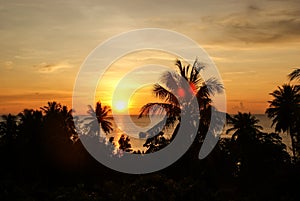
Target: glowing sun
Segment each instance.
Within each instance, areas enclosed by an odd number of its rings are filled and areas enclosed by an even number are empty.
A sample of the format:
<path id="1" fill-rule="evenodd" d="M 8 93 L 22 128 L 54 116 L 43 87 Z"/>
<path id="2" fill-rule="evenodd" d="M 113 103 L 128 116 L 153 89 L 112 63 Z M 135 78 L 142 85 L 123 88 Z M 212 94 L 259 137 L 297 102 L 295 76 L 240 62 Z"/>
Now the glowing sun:
<path id="1" fill-rule="evenodd" d="M 123 101 L 116 101 L 113 107 L 114 109 L 120 112 L 125 110 L 127 107 L 125 102 Z"/>

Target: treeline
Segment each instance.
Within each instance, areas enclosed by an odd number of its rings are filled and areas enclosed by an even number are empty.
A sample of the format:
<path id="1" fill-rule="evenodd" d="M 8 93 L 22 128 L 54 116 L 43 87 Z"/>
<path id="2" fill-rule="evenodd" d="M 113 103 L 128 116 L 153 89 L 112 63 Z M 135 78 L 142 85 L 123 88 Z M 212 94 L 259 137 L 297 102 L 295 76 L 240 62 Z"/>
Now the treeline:
<path id="1" fill-rule="evenodd" d="M 212 153 L 205 160 L 199 160 L 198 155 L 201 144 L 200 135 L 185 155 L 170 167 L 155 173 L 144 175 L 129 175 L 116 172 L 105 167 L 93 159 L 84 148 L 75 131 L 74 120 L 72 116 L 72 111 L 56 102 L 49 102 L 47 106 L 43 107 L 39 110 L 25 110 L 17 116 L 11 115 L 4 115 L 1 124 L 0 152 L 1 160 L 1 171 L 0 196 L 1 200 L 130 200 L 182 200 L 186 199 L 194 200 L 296 200 L 299 196 L 297 183 L 300 178 L 298 162 L 292 160 L 287 151 L 286 145 L 282 143 L 281 137 L 276 133 L 262 133 L 257 119 L 249 113 L 241 113 L 229 118 L 229 122 L 232 126 L 232 138 L 221 138 Z M 150 150 L 158 146 L 165 144 L 165 140 L 146 140 Z M 119 140 L 127 141 L 127 149 L 131 141 L 123 136 Z M 163 136 L 157 134 L 157 139 Z"/>

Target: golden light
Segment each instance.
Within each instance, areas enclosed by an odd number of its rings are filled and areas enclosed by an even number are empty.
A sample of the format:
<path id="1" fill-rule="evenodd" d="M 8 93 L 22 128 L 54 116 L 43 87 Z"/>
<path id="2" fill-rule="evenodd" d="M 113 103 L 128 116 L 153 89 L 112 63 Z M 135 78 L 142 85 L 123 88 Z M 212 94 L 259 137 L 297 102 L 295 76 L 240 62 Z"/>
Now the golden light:
<path id="1" fill-rule="evenodd" d="M 113 109 L 118 110 L 116 111 L 120 112 L 124 111 L 127 107 L 126 102 L 121 100 L 118 101 L 117 100 L 113 106 Z"/>

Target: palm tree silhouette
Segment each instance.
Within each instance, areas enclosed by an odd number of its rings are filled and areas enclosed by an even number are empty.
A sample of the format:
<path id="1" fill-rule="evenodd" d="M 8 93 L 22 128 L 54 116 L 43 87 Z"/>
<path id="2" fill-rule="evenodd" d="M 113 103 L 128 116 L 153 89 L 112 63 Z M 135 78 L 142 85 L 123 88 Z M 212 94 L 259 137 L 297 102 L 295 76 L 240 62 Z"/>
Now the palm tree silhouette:
<path id="1" fill-rule="evenodd" d="M 120 149 L 126 152 L 131 152 L 132 150 L 131 144 L 130 143 L 130 139 L 129 137 L 122 134 L 118 141 L 119 146 L 119 150 Z"/>
<path id="2" fill-rule="evenodd" d="M 2 161 L 6 161 L 3 163 L 1 163 L 1 166 L 6 167 L 11 170 L 16 170 L 17 166 L 16 162 L 16 158 L 20 155 L 18 155 L 18 146 L 17 139 L 19 135 L 19 127 L 18 120 L 17 116 L 10 114 L 7 115 L 2 115 L 2 120 L 0 123 L 0 154 L 1 154 Z M 3 156 L 1 152 L 6 153 L 5 156 L 4 154 Z"/>
<path id="3" fill-rule="evenodd" d="M 57 115 L 61 115 L 65 122 L 68 127 L 69 125 L 69 128 L 75 128 L 72 126 L 73 122 L 73 117 L 72 115 L 73 111 L 71 108 L 70 110 L 66 107 L 68 106 L 62 106 L 61 104 L 54 101 L 55 102 L 48 102 L 48 105 L 40 108 L 45 114 L 45 118 L 46 117 Z"/>
<path id="4" fill-rule="evenodd" d="M 288 76 L 291 81 L 296 80 L 300 81 L 300 68 L 296 68 L 298 69 L 294 69 Z"/>
<path id="5" fill-rule="evenodd" d="M 209 120 L 211 109 L 211 101 L 210 97 L 216 93 L 220 93 L 223 92 L 224 86 L 215 78 L 211 78 L 205 81 L 201 77 L 200 73 L 205 67 L 196 59 L 191 67 L 190 65 L 185 66 L 177 59 L 175 64 L 179 72 L 170 72 L 168 71 L 163 74 L 160 81 L 161 84 L 155 84 L 153 90 L 154 95 L 164 102 L 159 102 L 149 103 L 143 106 L 141 109 L 139 117 L 145 115 L 149 115 L 151 111 L 155 114 L 161 114 L 163 110 L 166 114 L 166 123 L 162 129 L 172 126 L 177 122 L 178 122 L 177 126 L 173 133 L 170 140 L 172 141 L 176 136 L 181 120 L 180 116 L 184 113 L 190 116 L 194 115 L 189 113 L 195 109 L 200 110 L 201 125 L 210 125 L 202 122 L 208 122 Z M 195 107 L 190 104 L 196 98 L 199 104 L 199 108 L 194 108 L 190 110 L 189 107 Z M 203 133 L 207 133 L 207 129 L 202 129 Z M 192 122 L 188 122 L 193 126 L 194 126 Z"/>
<path id="6" fill-rule="evenodd" d="M 230 141 L 231 149 L 232 154 L 231 155 L 235 165 L 234 164 L 235 171 L 234 169 L 234 174 L 241 176 L 247 176 L 254 165 L 258 165 L 252 161 L 255 159 L 255 152 L 257 148 L 260 131 L 262 128 L 261 126 L 257 125 L 259 121 L 256 117 L 251 115 L 251 113 L 243 113 L 240 112 L 232 117 L 227 114 L 228 124 L 233 126 L 226 131 L 226 135 L 227 134 L 232 131 L 234 131 Z"/>
<path id="7" fill-rule="evenodd" d="M 77 141 L 78 137 L 77 132 L 76 134 L 74 120 L 72 115 L 73 111 L 72 109 L 68 110 L 67 106 L 63 106 L 59 103 L 58 103 L 54 101 L 52 102 L 48 102 L 47 106 L 41 107 L 39 108 L 45 113 L 44 117 L 44 121 L 49 123 L 49 125 L 52 124 L 62 127 L 66 132 L 64 133 L 68 135 L 66 136 L 65 140 L 70 140 L 74 142 Z"/>
<path id="8" fill-rule="evenodd" d="M 232 128 L 227 129 L 226 134 L 230 133 L 231 131 L 235 131 L 232 136 L 232 141 L 242 141 L 246 142 L 254 138 L 256 134 L 260 133 L 260 130 L 263 130 L 262 126 L 256 125 L 260 122 L 259 121 L 255 116 L 251 115 L 251 113 L 245 113 L 237 112 L 239 113 L 233 116 L 234 117 L 228 116 L 228 124 L 233 126 L 232 127 Z"/>
<path id="9" fill-rule="evenodd" d="M 2 120 L 0 123 L 0 139 L 3 140 L 8 141 L 6 142 L 10 143 L 17 137 L 18 133 L 18 129 L 17 116 L 10 114 L 6 115 L 2 115 L 3 122 Z"/>
<path id="10" fill-rule="evenodd" d="M 37 110 L 29 109 L 24 109 L 23 111 L 18 114 L 18 115 L 20 118 L 21 125 L 22 124 L 31 124 L 31 122 L 36 121 L 41 121 L 42 117 L 42 112 Z"/>
<path id="11" fill-rule="evenodd" d="M 113 131 L 112 123 L 110 122 L 114 119 L 113 118 L 109 116 L 111 109 L 107 106 L 102 106 L 101 102 L 100 101 L 96 103 L 95 111 L 91 105 L 88 105 L 88 109 L 89 108 L 87 112 L 91 117 L 86 118 L 86 120 L 93 120 L 87 124 L 87 125 L 91 132 L 98 133 L 97 129 L 96 131 L 97 126 L 95 125 L 100 125 L 100 128 L 106 133 L 104 134 L 108 134 Z"/>
<path id="12" fill-rule="evenodd" d="M 45 114 L 49 116 L 52 115 L 60 113 L 60 112 L 62 108 L 61 104 L 54 101 L 53 102 L 49 102 L 48 101 L 47 106 L 40 107 L 40 108 Z"/>
<path id="13" fill-rule="evenodd" d="M 30 138 L 37 137 L 36 135 L 38 135 L 38 131 L 39 133 L 42 125 L 43 119 L 43 117 L 42 112 L 38 110 L 29 109 L 25 109 L 17 115 L 20 119 L 20 123 L 19 128 L 21 135 L 26 138 Z"/>
<path id="14" fill-rule="evenodd" d="M 175 64 L 179 70 L 179 74 L 174 72 L 166 72 L 162 75 L 161 80 L 162 84 L 155 84 L 153 91 L 154 95 L 164 101 L 164 103 L 149 103 L 143 106 L 139 116 L 148 115 L 151 109 L 154 113 L 157 112 L 162 112 L 161 107 L 165 110 L 169 120 L 167 123 L 169 125 L 171 124 L 180 117 L 181 108 L 177 99 L 183 98 L 186 100 L 196 97 L 201 108 L 207 107 L 211 102 L 210 96 L 223 91 L 223 86 L 217 79 L 213 78 L 208 79 L 205 83 L 203 79 L 202 80 L 200 73 L 204 68 L 196 58 L 193 66 L 188 65 L 186 66 L 182 65 L 181 60 L 176 60 Z M 187 88 L 183 85 L 184 80 L 188 82 L 190 88 Z M 154 106 L 161 106 L 159 107 L 152 107 Z"/>
<path id="15" fill-rule="evenodd" d="M 296 161 L 297 134 L 297 130 L 298 124 L 300 117 L 300 87 L 288 84 L 284 84 L 282 87 L 278 87 L 278 89 L 269 94 L 275 98 L 271 101 L 267 101 L 270 103 L 269 107 L 266 111 L 267 116 L 272 119 L 272 126 L 275 125 L 275 132 L 286 132 L 291 137 L 292 149 L 294 159 L 295 163 Z"/>
<path id="16" fill-rule="evenodd" d="M 23 169 L 23 174 L 30 174 L 34 175 L 38 172 L 40 167 L 44 164 L 42 160 L 46 158 L 42 154 L 43 152 L 41 147 L 45 146 L 41 142 L 42 139 L 43 117 L 42 111 L 38 110 L 29 109 L 25 109 L 18 114 L 19 119 L 19 129 L 18 144 L 16 149 L 18 150 L 17 154 L 19 166 Z"/>

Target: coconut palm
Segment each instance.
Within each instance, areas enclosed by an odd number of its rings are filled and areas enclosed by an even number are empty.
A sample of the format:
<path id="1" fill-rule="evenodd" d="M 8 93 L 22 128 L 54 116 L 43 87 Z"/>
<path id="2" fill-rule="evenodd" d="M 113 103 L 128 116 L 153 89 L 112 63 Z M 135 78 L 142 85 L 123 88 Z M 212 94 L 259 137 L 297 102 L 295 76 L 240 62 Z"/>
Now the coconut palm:
<path id="1" fill-rule="evenodd" d="M 250 114 L 252 113 L 245 113 L 237 112 L 239 113 L 233 116 L 234 117 L 228 116 L 228 124 L 233 126 L 232 127 L 232 128 L 227 129 L 226 134 L 230 133 L 230 132 L 234 131 L 234 132 L 231 139 L 234 141 L 242 141 L 240 140 L 247 142 L 247 141 L 255 138 L 256 137 L 255 135 L 259 133 L 263 128 L 261 126 L 257 125 L 260 121 L 254 116 Z"/>
<path id="2" fill-rule="evenodd" d="M 200 128 L 196 137 L 196 142 L 201 142 L 207 132 L 209 123 L 209 119 L 212 108 L 210 97 L 216 93 L 220 93 L 223 92 L 223 86 L 216 78 L 211 78 L 205 81 L 201 77 L 200 73 L 205 67 L 196 59 L 192 66 L 188 65 L 184 67 L 180 60 L 176 60 L 175 66 L 176 65 L 178 72 L 166 72 L 161 76 L 160 83 L 155 84 L 153 90 L 154 95 L 163 101 L 163 102 L 148 103 L 142 107 L 139 117 L 147 115 L 151 112 L 155 114 L 160 114 L 163 110 L 166 114 L 166 122 L 160 129 L 161 131 L 166 128 L 173 126 L 178 123 L 170 139 L 171 142 L 176 136 L 181 122 L 181 115 L 185 115 L 191 117 L 191 121 L 189 123 L 191 128 L 195 125 L 195 121 L 199 121 L 199 119 L 193 119 L 194 114 L 193 111 L 198 110 L 200 111 Z M 193 102 L 196 98 L 197 102 L 198 100 L 199 108 L 194 108 Z M 150 143 L 162 143 L 162 147 L 165 146 L 163 141 L 156 140 Z M 195 149 L 199 149 L 198 143 Z"/>
<path id="3" fill-rule="evenodd" d="M 13 139 L 14 140 L 17 137 L 18 133 L 18 129 L 17 116 L 10 114 L 6 115 L 2 115 L 2 119 L 3 119 L 0 123 L 0 132 L 1 130 L 0 136 L 0 140 L 3 141 L 7 141 L 7 143 L 11 143 Z"/>
<path id="4" fill-rule="evenodd" d="M 293 80 L 297 80 L 300 81 L 300 68 L 296 68 L 298 69 L 294 69 L 288 76 L 291 81 Z"/>
<path id="5" fill-rule="evenodd" d="M 231 116 L 227 115 L 228 124 L 233 126 L 227 130 L 226 134 L 233 132 L 230 143 L 231 147 L 231 155 L 235 165 L 233 166 L 235 167 L 234 174 L 242 176 L 247 176 L 251 171 L 253 165 L 258 165 L 254 161 L 256 153 L 260 131 L 262 127 L 258 125 L 259 121 L 255 116 L 251 115 L 251 113 L 244 113 L 238 112 L 238 114 Z"/>
<path id="6" fill-rule="evenodd" d="M 37 110 L 29 109 L 24 109 L 23 111 L 18 114 L 18 115 L 20 118 L 20 123 L 23 124 L 27 124 L 27 121 L 30 125 L 32 121 L 41 121 L 42 119 L 42 112 Z"/>
<path id="7" fill-rule="evenodd" d="M 67 106 L 62 106 L 61 104 L 54 101 L 55 102 L 48 102 L 48 105 L 40 108 L 45 115 L 44 116 L 44 125 L 50 126 L 49 130 L 50 128 L 51 130 L 51 125 L 63 128 L 66 132 L 64 133 L 67 135 L 65 139 L 68 140 L 75 142 L 78 138 L 75 128 L 74 120 L 72 115 L 73 111 L 72 109 L 69 110 Z"/>
<path id="8" fill-rule="evenodd" d="M 170 125 L 179 119 L 182 107 L 181 108 L 179 102 L 185 104 L 189 104 L 193 98 L 197 98 L 200 108 L 205 108 L 211 103 L 210 96 L 223 91 L 223 86 L 216 78 L 210 78 L 205 83 L 201 77 L 200 73 L 205 67 L 196 59 L 192 66 L 188 65 L 186 66 L 182 65 L 181 60 L 176 60 L 175 66 L 177 66 L 179 73 L 173 72 L 166 72 L 162 75 L 161 80 L 161 84 L 155 84 L 153 91 L 154 95 L 164 101 L 163 103 L 161 102 L 149 103 L 145 105 L 141 108 L 140 117 L 144 115 L 148 115 L 151 110 L 155 113 L 159 113 L 164 109 L 168 118 L 167 125 Z M 188 83 L 188 86 L 185 85 Z M 152 107 L 157 106 L 159 107 Z"/>
<path id="9" fill-rule="evenodd" d="M 99 126 L 96 125 L 100 125 L 100 128 L 107 134 L 108 134 L 112 131 L 113 131 L 112 123 L 111 122 L 113 118 L 109 116 L 111 109 L 107 106 L 102 106 L 101 102 L 97 102 L 96 104 L 95 111 L 92 106 L 89 105 L 88 108 L 89 108 L 87 112 L 91 117 L 86 118 L 86 120 L 93 120 L 87 124 L 87 125 L 91 132 L 97 133 L 99 132 L 95 129 Z"/>
<path id="10" fill-rule="evenodd" d="M 73 117 L 72 115 L 73 111 L 71 108 L 70 110 L 66 107 L 68 106 L 62 106 L 61 104 L 54 101 L 55 102 L 48 102 L 48 105 L 40 108 L 45 114 L 45 116 L 46 118 L 50 116 L 60 115 L 64 120 L 67 126 L 74 127 L 72 126 L 73 122 Z"/>
<path id="11" fill-rule="evenodd" d="M 30 138 L 37 134 L 40 130 L 42 125 L 43 116 L 41 111 L 29 109 L 24 109 L 21 113 L 17 114 L 20 119 L 20 131 L 24 136 L 22 137 L 26 137 Z"/>
<path id="12" fill-rule="evenodd" d="M 131 144 L 130 143 L 130 139 L 129 137 L 122 134 L 118 141 L 119 147 L 119 149 L 124 151 L 127 152 L 131 152 L 132 150 Z"/>
<path id="13" fill-rule="evenodd" d="M 40 108 L 46 115 L 47 116 L 56 114 L 61 112 L 62 107 L 61 104 L 54 101 L 53 102 L 49 102 L 48 101 L 47 106 L 40 107 Z"/>
<path id="14" fill-rule="evenodd" d="M 271 93 L 269 94 L 275 98 L 271 101 L 267 101 L 270 103 L 269 107 L 266 111 L 267 116 L 272 119 L 272 126 L 276 125 L 275 126 L 275 132 L 286 132 L 291 138 L 292 148 L 294 159 L 296 161 L 296 148 L 297 142 L 296 140 L 297 130 L 296 128 L 300 118 L 300 87 L 288 84 L 284 84 L 284 85 Z"/>

